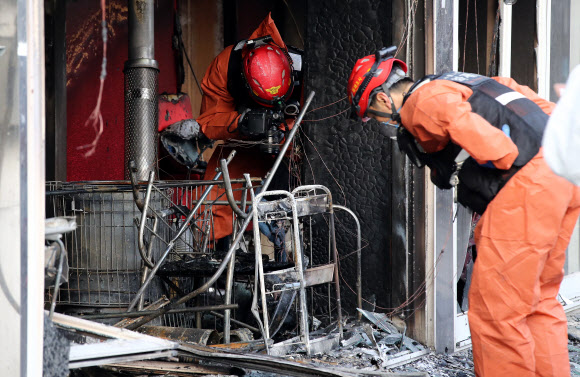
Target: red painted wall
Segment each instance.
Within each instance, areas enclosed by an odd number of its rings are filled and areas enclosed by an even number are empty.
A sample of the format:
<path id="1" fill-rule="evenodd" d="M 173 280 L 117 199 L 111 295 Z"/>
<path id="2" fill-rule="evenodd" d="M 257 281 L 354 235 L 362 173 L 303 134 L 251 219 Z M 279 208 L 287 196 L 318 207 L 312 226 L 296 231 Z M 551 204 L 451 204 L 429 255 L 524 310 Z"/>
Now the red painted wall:
<path id="1" fill-rule="evenodd" d="M 104 130 L 94 154 L 89 157 L 84 157 L 84 151 L 78 147 L 91 143 L 95 135 L 94 128 L 84 125 L 95 106 L 98 95 L 102 56 L 102 44 L 100 28 L 101 19 L 100 2 L 92 0 L 67 1 L 67 23 L 66 27 L 67 59 L 67 181 L 90 180 L 122 180 L 124 176 L 124 82 L 123 66 L 127 58 L 128 23 L 127 18 L 127 2 L 118 0 L 107 1 L 106 16 L 108 28 L 107 61 L 107 73 L 101 107 L 101 112 L 104 123 Z M 176 93 L 176 83 L 175 60 L 171 42 L 173 31 L 173 0 L 155 0 L 155 58 L 159 64 L 159 93 Z"/>

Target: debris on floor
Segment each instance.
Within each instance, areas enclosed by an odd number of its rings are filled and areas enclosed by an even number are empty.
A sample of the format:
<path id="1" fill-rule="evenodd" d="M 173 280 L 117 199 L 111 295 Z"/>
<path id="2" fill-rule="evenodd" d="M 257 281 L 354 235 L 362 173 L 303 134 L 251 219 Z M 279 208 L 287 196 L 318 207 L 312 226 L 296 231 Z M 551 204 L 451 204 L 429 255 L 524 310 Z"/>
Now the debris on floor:
<path id="1" fill-rule="evenodd" d="M 277 355 L 289 360 L 295 360 L 301 362 L 310 362 L 316 365 L 333 367 L 371 373 L 391 372 L 396 367 L 424 357 L 430 353 L 429 349 L 405 335 L 405 328 L 399 328 L 383 314 L 360 310 L 365 317 L 361 322 L 357 321 L 347 322 L 344 327 L 343 339 L 338 343 L 338 333 L 328 333 L 328 328 L 311 333 L 311 358 L 306 357 L 304 348 L 290 340 L 276 344 L 270 348 Z M 405 369 L 400 372 L 407 372 Z"/>
<path id="2" fill-rule="evenodd" d="M 569 340 L 568 345 L 569 354 L 571 369 L 571 376 L 580 376 L 580 310 L 568 315 L 568 336 Z"/>
<path id="3" fill-rule="evenodd" d="M 75 368 L 99 365 L 103 373 L 94 376 L 202 376 L 217 375 L 266 377 L 271 376 L 339 376 L 464 377 L 474 377 L 472 350 L 464 350 L 451 355 L 437 354 L 405 335 L 406 329 L 396 325 L 385 314 L 360 311 L 365 317 L 360 321 L 347 319 L 343 329 L 343 339 L 339 340 L 337 326 L 320 329 L 311 333 L 311 356 L 307 355 L 303 344 L 295 338 L 269 345 L 270 355 L 266 355 L 266 348 L 260 339 L 226 345 L 202 346 L 186 341 L 175 342 L 55 313 L 54 324 L 75 334 L 71 348 L 69 365 L 72 377 L 82 376 L 91 369 Z M 580 341 L 571 333 L 568 347 L 572 376 L 580 376 Z M 580 323 L 580 317 L 569 316 L 570 327 Z M 78 340 L 81 335 L 85 337 L 79 344 Z M 149 358 L 160 358 L 154 361 Z"/>

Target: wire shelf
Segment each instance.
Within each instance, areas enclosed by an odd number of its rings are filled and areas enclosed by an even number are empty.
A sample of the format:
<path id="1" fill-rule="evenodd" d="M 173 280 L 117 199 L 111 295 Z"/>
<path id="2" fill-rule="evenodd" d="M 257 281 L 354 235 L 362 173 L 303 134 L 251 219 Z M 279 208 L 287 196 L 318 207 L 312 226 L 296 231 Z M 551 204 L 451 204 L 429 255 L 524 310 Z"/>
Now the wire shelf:
<path id="1" fill-rule="evenodd" d="M 47 216 L 76 216 L 77 230 L 64 236 L 64 242 L 68 253 L 70 270 L 69 281 L 60 288 L 57 303 L 61 305 L 97 307 L 122 307 L 128 305 L 141 285 L 143 263 L 138 248 L 138 228 L 136 224 L 141 218 L 141 212 L 135 204 L 130 185 L 125 182 L 48 182 L 46 189 Z M 177 207 L 181 210 L 162 219 L 155 232 L 156 236 L 152 236 L 152 221 L 147 219 L 145 238 L 146 243 L 151 242 L 151 260 L 157 260 L 166 248 L 166 243 L 174 236 L 186 213 L 195 203 L 205 187 L 194 182 L 156 182 L 151 193 L 150 208 L 158 212 Z M 200 206 L 193 223 L 179 239 L 168 260 L 178 260 L 209 252 L 208 245 L 211 223 L 211 205 Z M 160 278 L 155 278 L 145 293 L 145 301 L 152 302 L 166 293 Z M 173 282 L 186 292 L 193 288 L 193 278 L 172 278 Z"/>

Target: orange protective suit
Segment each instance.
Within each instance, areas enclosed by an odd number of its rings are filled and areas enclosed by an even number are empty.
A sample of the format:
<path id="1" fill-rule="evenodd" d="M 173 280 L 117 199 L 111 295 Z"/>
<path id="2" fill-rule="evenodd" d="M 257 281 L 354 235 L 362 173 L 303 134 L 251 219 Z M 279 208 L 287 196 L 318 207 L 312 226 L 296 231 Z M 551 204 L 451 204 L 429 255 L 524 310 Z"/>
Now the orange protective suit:
<path id="1" fill-rule="evenodd" d="M 566 249 L 580 210 L 580 188 L 555 175 L 546 165 L 541 148 L 536 156 L 515 174 L 488 205 L 477 226 L 475 236 L 478 255 L 475 265 L 469 295 L 469 316 L 476 376 L 491 377 L 570 376 L 567 342 L 567 321 L 562 307 L 556 298 L 563 275 Z M 468 87 L 451 81 L 436 80 L 419 87 L 410 95 L 400 111 L 402 123 L 428 153 L 432 153 L 442 149 L 450 140 L 462 147 L 479 163 L 491 162 L 499 169 L 509 169 L 518 154 L 517 148 L 510 138 L 471 110 L 471 104 L 467 101 L 473 92 Z M 532 90 L 506 78 L 493 78 L 498 82 L 526 96 L 537 104 L 549 115 L 555 105 L 540 98 Z"/>
<path id="2" fill-rule="evenodd" d="M 206 136 L 213 140 L 223 140 L 240 138 L 237 132 L 230 133 L 227 129 L 231 123 L 230 130 L 235 130 L 240 115 L 236 110 L 236 100 L 229 92 L 227 86 L 229 58 L 234 46 L 228 46 L 215 58 L 207 70 L 201 84 L 203 93 L 200 115 L 197 120 Z M 272 166 L 274 159 L 255 149 L 237 148 L 237 155 L 228 167 L 231 179 L 242 178 L 244 173 L 248 173 L 253 177 L 263 177 Z M 232 233 L 232 209 L 228 206 L 214 206 L 212 210 L 213 214 L 213 239 L 220 239 Z M 270 15 L 268 15 L 248 39 L 255 39 L 269 34 L 275 43 L 282 48 L 286 47 Z M 229 156 L 230 149 L 218 146 L 214 152 L 209 162 L 204 179 L 212 179 L 215 174 L 215 169 L 219 164 L 219 159 Z M 226 200 L 223 189 L 217 190 L 213 189 L 210 200 L 222 195 L 221 199 Z M 241 191 L 234 191 L 234 196 L 237 200 L 241 199 Z M 234 184 L 233 188 L 241 188 L 242 184 Z"/>

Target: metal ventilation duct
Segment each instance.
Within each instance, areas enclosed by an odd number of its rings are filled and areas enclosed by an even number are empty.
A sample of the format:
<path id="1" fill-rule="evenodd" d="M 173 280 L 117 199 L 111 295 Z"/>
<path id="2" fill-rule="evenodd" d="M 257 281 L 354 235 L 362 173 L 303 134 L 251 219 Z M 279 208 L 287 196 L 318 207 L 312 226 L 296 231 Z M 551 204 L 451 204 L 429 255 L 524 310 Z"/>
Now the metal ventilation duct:
<path id="1" fill-rule="evenodd" d="M 125 79 L 125 179 L 129 179 L 128 162 L 134 160 L 136 164 L 138 180 L 147 180 L 149 171 L 154 170 L 157 174 L 157 134 L 158 112 L 158 64 L 154 57 L 154 5 L 153 0 L 129 0 L 129 13 L 128 18 L 129 28 L 128 59 L 124 67 Z"/>

